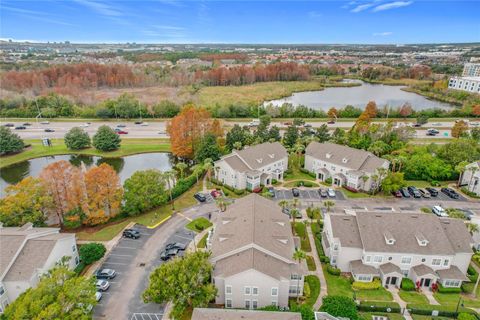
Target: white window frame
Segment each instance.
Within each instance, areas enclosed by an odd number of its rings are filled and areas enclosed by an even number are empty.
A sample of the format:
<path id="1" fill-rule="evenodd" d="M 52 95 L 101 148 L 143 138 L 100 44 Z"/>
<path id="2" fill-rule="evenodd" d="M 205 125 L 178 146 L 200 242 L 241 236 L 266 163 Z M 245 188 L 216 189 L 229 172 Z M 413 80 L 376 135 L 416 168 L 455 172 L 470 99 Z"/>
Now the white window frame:
<path id="1" fill-rule="evenodd" d="M 383 256 L 379 255 L 375 255 L 373 258 L 373 262 L 376 263 L 382 263 L 383 261 Z M 380 259 L 378 262 L 378 258 Z"/>
<path id="2" fill-rule="evenodd" d="M 250 310 L 252 305 L 251 302 L 251 300 L 247 299 L 245 301 L 245 309 L 246 309 Z"/>
<path id="3" fill-rule="evenodd" d="M 72 245 L 72 252 L 76 252 L 76 245 Z"/>
<path id="4" fill-rule="evenodd" d="M 225 307 L 228 308 L 232 308 L 233 305 L 232 300 L 233 299 L 226 299 L 225 302 Z"/>
<path id="5" fill-rule="evenodd" d="M 372 260 L 372 256 L 370 255 L 366 255 L 365 258 L 365 262 L 370 263 Z"/>
<path id="6" fill-rule="evenodd" d="M 443 263 L 443 266 L 449 266 L 450 260 L 449 259 L 445 259 Z"/>
<path id="7" fill-rule="evenodd" d="M 259 288 L 257 287 L 252 287 L 252 295 L 257 296 L 259 295 Z"/>
<path id="8" fill-rule="evenodd" d="M 401 264 L 406 265 L 410 265 L 412 262 L 412 257 L 410 256 L 403 256 L 401 259 Z M 404 260 L 409 260 L 408 262 L 404 262 Z"/>
<path id="9" fill-rule="evenodd" d="M 431 265 L 434 266 L 441 266 L 442 262 L 442 259 L 440 258 L 432 258 Z M 438 264 L 433 263 L 437 260 L 438 260 Z"/>
<path id="10" fill-rule="evenodd" d="M 245 286 L 244 289 L 244 295 L 251 295 L 251 287 L 247 286 Z"/>
<path id="11" fill-rule="evenodd" d="M 271 290 L 271 296 L 278 296 L 278 287 L 272 287 Z M 274 295 L 274 291 L 275 289 L 275 293 Z"/>
<path id="12" fill-rule="evenodd" d="M 278 301 L 274 300 L 272 300 L 271 303 L 271 305 L 276 307 L 277 305 L 278 307 Z"/>
<path id="13" fill-rule="evenodd" d="M 232 287 L 231 285 L 227 285 L 226 287 L 225 285 L 225 294 L 232 294 Z"/>
<path id="14" fill-rule="evenodd" d="M 1 296 L 5 293 L 5 289 L 3 285 L 0 285 L 0 296 Z"/>
<path id="15" fill-rule="evenodd" d="M 258 300 L 252 300 L 251 303 L 251 309 L 254 310 L 258 309 Z"/>

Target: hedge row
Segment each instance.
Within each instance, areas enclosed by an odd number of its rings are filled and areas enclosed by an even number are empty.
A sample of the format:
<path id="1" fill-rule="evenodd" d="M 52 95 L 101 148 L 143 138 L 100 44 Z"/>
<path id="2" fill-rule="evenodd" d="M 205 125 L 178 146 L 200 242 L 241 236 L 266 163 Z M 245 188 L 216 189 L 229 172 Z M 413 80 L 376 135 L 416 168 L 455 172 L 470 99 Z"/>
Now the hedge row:
<path id="1" fill-rule="evenodd" d="M 381 280 L 377 278 L 370 282 L 368 282 L 354 281 L 352 284 L 352 289 L 357 290 L 376 290 L 383 286 L 382 285 Z"/>
<path id="2" fill-rule="evenodd" d="M 333 266 L 329 264 L 327 266 L 327 272 L 332 275 L 339 276 L 341 274 L 341 270 L 340 269 Z"/>
<path id="3" fill-rule="evenodd" d="M 440 284 L 438 284 L 438 292 L 441 293 L 459 293 L 463 290 L 459 287 L 444 287 Z"/>
<path id="4" fill-rule="evenodd" d="M 419 305 L 413 304 L 408 304 L 407 307 L 411 314 L 426 315 L 431 315 L 433 310 L 437 310 L 439 312 L 439 316 L 450 317 L 456 317 L 457 315 L 456 310 L 456 306 L 429 305 L 423 304 Z M 460 307 L 457 313 L 467 313 L 477 315 L 475 311 L 464 307 Z"/>
<path id="5" fill-rule="evenodd" d="M 479 275 L 475 268 L 471 265 L 470 264 L 467 270 L 467 276 L 470 280 L 472 282 L 476 282 L 478 278 Z"/>
<path id="6" fill-rule="evenodd" d="M 311 177 L 316 179 L 316 174 L 312 172 L 311 172 L 304 168 L 300 168 L 300 170 L 299 168 L 300 172 L 307 174 Z"/>
<path id="7" fill-rule="evenodd" d="M 224 184 L 218 180 L 217 180 L 213 178 L 212 177 L 210 181 L 216 185 L 224 188 L 234 193 L 239 196 L 244 194 L 247 191 L 243 190 L 237 189 L 225 184 Z"/>
<path id="8" fill-rule="evenodd" d="M 373 302 L 367 301 L 361 301 L 357 308 L 359 311 L 370 312 L 379 312 L 400 313 L 401 309 L 399 304 L 394 302 L 387 302 L 371 301 Z"/>

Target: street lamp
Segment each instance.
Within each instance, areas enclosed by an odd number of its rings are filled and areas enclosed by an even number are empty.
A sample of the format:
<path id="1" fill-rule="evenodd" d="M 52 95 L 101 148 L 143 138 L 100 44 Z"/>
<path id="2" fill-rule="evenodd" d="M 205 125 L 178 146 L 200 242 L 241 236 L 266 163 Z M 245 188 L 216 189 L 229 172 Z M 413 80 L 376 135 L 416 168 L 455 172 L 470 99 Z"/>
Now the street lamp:
<path id="1" fill-rule="evenodd" d="M 457 304 L 455 314 L 455 319 L 459 318 L 458 317 L 458 313 L 459 307 L 461 304 L 462 308 L 464 306 L 463 301 L 464 300 L 460 297 Z"/>

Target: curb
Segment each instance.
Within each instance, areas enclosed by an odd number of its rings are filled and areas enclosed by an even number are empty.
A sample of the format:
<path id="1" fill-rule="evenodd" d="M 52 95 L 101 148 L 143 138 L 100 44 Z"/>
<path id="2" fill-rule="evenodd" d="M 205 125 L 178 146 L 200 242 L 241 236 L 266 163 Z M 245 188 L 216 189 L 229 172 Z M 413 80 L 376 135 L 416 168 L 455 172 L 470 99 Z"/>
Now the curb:
<path id="1" fill-rule="evenodd" d="M 147 226 L 148 229 L 154 229 L 159 226 L 172 217 L 172 215 L 171 215 L 167 216 L 167 217 L 163 219 L 159 222 L 152 226 Z"/>

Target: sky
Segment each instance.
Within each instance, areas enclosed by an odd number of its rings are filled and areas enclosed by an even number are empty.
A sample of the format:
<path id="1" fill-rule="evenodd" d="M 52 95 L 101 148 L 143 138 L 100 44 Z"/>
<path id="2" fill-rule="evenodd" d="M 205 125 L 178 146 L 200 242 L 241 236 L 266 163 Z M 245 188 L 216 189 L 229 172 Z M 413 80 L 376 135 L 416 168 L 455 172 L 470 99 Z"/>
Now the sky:
<path id="1" fill-rule="evenodd" d="M 283 44 L 382 44 L 480 42 L 480 0 L 461 1 L 453 0 L 423 1 L 419 0 L 283 1 L 194 1 L 160 0 L 140 1 L 112 0 L 52 0 L 22 1 L 0 0 L 0 38 L 5 39 L 37 41 L 67 41 L 83 43 L 222 43 Z"/>

